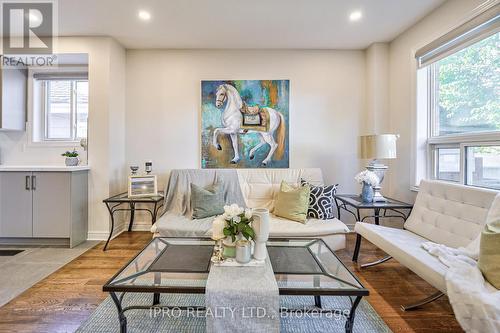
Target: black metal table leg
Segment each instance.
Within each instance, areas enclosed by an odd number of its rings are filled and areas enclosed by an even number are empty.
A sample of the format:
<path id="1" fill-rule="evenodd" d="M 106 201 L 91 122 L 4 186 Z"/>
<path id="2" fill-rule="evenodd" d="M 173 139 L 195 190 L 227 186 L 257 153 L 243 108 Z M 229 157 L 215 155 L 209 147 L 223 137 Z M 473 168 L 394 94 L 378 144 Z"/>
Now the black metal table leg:
<path id="1" fill-rule="evenodd" d="M 314 295 L 315 302 L 315 306 L 318 308 L 322 308 L 321 297 L 322 296 L 317 295 L 315 297 Z"/>
<path id="2" fill-rule="evenodd" d="M 154 281 L 155 285 L 157 285 L 161 284 L 161 273 L 157 272 L 154 272 Z M 153 305 L 158 305 L 160 302 L 160 294 L 158 293 L 154 293 L 153 296 Z"/>
<path id="3" fill-rule="evenodd" d="M 132 231 L 133 223 L 134 223 L 135 213 L 135 204 L 134 202 L 130 202 L 130 218 L 128 230 L 129 232 Z"/>
<path id="4" fill-rule="evenodd" d="M 353 330 L 355 315 L 355 313 L 356 309 L 360 302 L 362 298 L 362 296 L 357 296 L 355 300 L 352 304 L 349 315 L 348 314 L 347 321 L 345 327 L 346 333 L 351 333 Z"/>
<path id="5" fill-rule="evenodd" d="M 340 221 L 341 215 L 341 208 L 336 197 L 334 197 L 335 202 L 337 209 L 337 217 Z"/>
<path id="6" fill-rule="evenodd" d="M 116 292 L 110 292 L 110 295 L 117 308 L 119 320 L 120 322 L 120 333 L 126 333 L 127 331 L 127 320 L 124 314 L 120 299 L 119 299 L 115 293 Z"/>
<path id="7" fill-rule="evenodd" d="M 357 214 L 357 221 L 361 221 L 360 213 L 360 209 L 357 208 L 356 210 Z"/>
<path id="8" fill-rule="evenodd" d="M 357 262 L 359 254 L 361 242 L 362 238 L 361 235 L 357 234 L 356 237 L 356 241 L 353 256 L 352 260 L 353 262 Z"/>
<path id="9" fill-rule="evenodd" d="M 107 202 L 106 205 L 106 206 L 109 212 L 111 219 L 111 228 L 110 233 L 103 249 L 103 251 L 106 251 L 108 245 L 112 236 L 114 229 L 114 214 L 113 210 Z"/>
<path id="10" fill-rule="evenodd" d="M 154 205 L 152 216 L 152 223 L 153 225 L 156 221 L 157 215 L 157 202 L 155 202 Z"/>
<path id="11" fill-rule="evenodd" d="M 375 214 L 374 213 L 375 217 L 374 215 L 375 224 L 378 225 L 379 225 L 380 213 L 380 208 L 374 208 L 374 212 Z"/>

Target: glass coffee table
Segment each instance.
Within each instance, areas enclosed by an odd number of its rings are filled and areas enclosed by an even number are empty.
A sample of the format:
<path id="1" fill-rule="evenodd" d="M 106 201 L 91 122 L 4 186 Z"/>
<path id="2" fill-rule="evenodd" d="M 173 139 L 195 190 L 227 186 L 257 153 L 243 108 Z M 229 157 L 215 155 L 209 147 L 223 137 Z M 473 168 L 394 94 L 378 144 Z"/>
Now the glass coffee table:
<path id="1" fill-rule="evenodd" d="M 188 307 L 171 304 L 160 304 L 160 293 L 204 294 L 210 269 L 212 264 L 210 260 L 214 249 L 214 240 L 199 238 L 161 238 L 153 239 L 146 247 L 103 286 L 103 291 L 109 292 L 117 308 L 120 322 L 120 332 L 126 332 L 127 326 L 126 311 L 134 309 L 170 308 L 199 311 L 205 308 L 198 306 Z M 368 296 L 369 292 L 346 267 L 329 247 L 321 239 L 270 239 L 267 244 L 270 259 L 278 286 L 280 295 L 314 296 L 315 308 L 295 309 L 280 308 L 281 312 L 305 312 L 338 313 L 339 309 L 322 309 L 321 296 L 349 296 L 351 307 L 340 312 L 346 317 L 345 332 L 352 332 L 356 309 L 363 296 Z M 122 307 L 122 301 L 125 293 L 152 293 L 152 306 L 141 305 Z"/>

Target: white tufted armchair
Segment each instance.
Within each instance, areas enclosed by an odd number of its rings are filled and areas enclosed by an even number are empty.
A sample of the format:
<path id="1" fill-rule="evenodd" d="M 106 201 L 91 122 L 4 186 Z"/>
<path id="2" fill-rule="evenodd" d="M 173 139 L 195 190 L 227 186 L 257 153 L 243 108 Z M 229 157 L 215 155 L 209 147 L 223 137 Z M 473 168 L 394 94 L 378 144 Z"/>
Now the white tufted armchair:
<path id="1" fill-rule="evenodd" d="M 360 267 L 369 267 L 386 261 L 393 258 L 411 270 L 440 291 L 423 300 L 407 306 L 402 306 L 403 310 L 410 310 L 430 302 L 446 294 L 446 285 L 444 277 L 447 267 L 421 247 L 422 242 L 430 241 L 455 248 L 465 247 L 478 237 L 486 220 L 488 212 L 497 193 L 496 191 L 437 181 L 422 181 L 419 190 L 412 212 L 402 229 L 391 228 L 367 223 L 357 222 L 355 228 L 357 239 L 353 257 L 353 261 L 357 262 L 360 249 L 361 239 L 365 238 L 388 254 L 388 256 L 373 263 L 363 265 Z"/>

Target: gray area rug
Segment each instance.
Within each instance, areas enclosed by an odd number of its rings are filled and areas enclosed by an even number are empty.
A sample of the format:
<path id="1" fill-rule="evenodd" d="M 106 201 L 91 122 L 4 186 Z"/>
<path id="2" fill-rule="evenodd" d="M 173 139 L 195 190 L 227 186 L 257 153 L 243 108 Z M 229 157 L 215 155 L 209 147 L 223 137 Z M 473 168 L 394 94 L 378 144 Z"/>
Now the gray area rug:
<path id="1" fill-rule="evenodd" d="M 130 310 L 125 313 L 128 323 L 128 332 L 133 333 L 138 332 L 145 333 L 168 332 L 176 333 L 183 332 L 205 332 L 205 318 L 203 313 L 190 312 L 189 316 L 186 312 L 172 311 L 168 313 L 154 315 L 153 310 Z M 307 333 L 320 332 L 345 332 L 345 318 L 339 314 L 329 315 L 316 313 L 308 316 L 304 314 L 300 315 L 283 314 L 281 320 L 281 332 Z M 112 333 L 119 332 L 119 322 L 116 307 L 109 296 L 104 302 L 100 304 L 87 320 L 76 332 L 82 333 Z M 367 301 L 362 300 L 357 309 L 355 319 L 354 332 L 392 332 Z M 181 306 L 204 306 L 204 295 L 166 294 L 161 294 L 161 304 Z M 281 306 L 289 308 L 309 308 L 314 307 L 314 297 L 302 296 L 280 296 Z M 323 309 L 350 309 L 350 302 L 348 297 L 322 297 Z M 123 305 L 152 305 L 152 294 L 128 294 L 124 296 Z"/>

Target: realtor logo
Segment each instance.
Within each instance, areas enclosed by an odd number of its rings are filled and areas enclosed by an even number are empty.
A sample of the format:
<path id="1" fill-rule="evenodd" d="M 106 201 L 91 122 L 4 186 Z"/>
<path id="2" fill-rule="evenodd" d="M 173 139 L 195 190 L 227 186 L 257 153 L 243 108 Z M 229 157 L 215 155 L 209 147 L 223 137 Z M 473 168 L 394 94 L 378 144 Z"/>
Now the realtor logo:
<path id="1" fill-rule="evenodd" d="M 54 24 L 54 1 L 27 2 L 29 1 L 2 1 L 1 6 L 3 54 L 51 54 L 53 50 Z"/>

